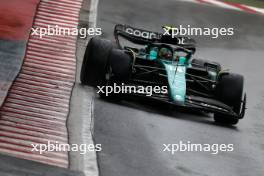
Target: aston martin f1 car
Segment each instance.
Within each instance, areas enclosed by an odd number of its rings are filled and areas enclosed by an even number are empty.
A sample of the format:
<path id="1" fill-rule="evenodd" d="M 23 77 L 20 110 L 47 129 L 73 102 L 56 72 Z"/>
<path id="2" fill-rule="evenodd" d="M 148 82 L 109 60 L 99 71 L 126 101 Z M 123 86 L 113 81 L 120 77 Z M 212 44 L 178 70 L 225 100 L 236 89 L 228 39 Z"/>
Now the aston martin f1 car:
<path id="1" fill-rule="evenodd" d="M 153 92 L 150 98 L 154 99 L 177 106 L 193 109 L 214 114 L 214 118 L 217 123 L 228 125 L 233 125 L 238 123 L 238 121 L 244 117 L 246 106 L 246 95 L 243 90 L 244 79 L 242 75 L 232 73 L 221 68 L 220 64 L 212 61 L 193 58 L 196 49 L 194 40 L 188 37 L 173 37 L 168 33 L 159 33 L 140 29 L 125 25 L 119 24 L 115 26 L 114 32 L 115 42 L 95 37 L 90 40 L 87 46 L 82 65 L 80 80 L 82 84 L 100 88 L 100 86 L 123 85 L 121 86 L 129 85 L 137 87 L 142 86 L 167 86 L 167 91 L 162 93 Z M 102 90 L 99 95 L 104 98 L 110 98 L 115 99 L 126 96 L 120 94 L 113 94 L 108 95 Z M 144 91 L 139 93 L 135 91 L 128 94 L 131 96 L 145 96 Z M 124 46 L 120 43 L 121 38 L 127 43 L 131 43 L 130 46 Z"/>

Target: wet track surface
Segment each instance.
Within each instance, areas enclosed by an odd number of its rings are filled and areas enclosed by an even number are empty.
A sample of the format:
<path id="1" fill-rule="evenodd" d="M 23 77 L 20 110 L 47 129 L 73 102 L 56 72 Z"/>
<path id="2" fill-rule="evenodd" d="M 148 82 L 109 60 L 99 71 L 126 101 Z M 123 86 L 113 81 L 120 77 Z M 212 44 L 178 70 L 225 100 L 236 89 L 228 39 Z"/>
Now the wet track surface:
<path id="1" fill-rule="evenodd" d="M 264 121 L 263 117 L 264 109 L 264 80 L 263 76 L 264 54 L 264 16 L 255 15 L 208 6 L 203 6 L 196 4 L 179 2 L 172 0 L 163 1 L 153 0 L 114 0 L 110 1 L 101 0 L 99 6 L 98 27 L 103 27 L 104 37 L 112 39 L 113 27 L 115 23 L 123 23 L 156 31 L 161 31 L 160 26 L 165 24 L 184 25 L 189 24 L 194 27 L 235 27 L 235 36 L 221 37 L 217 39 L 211 39 L 207 37 L 201 37 L 197 38 L 198 46 L 198 51 L 195 56 L 221 62 L 224 68 L 228 68 L 245 76 L 246 84 L 245 88 L 248 96 L 248 109 L 245 117 L 236 127 L 225 127 L 214 124 L 210 115 L 179 112 L 169 109 L 165 106 L 153 105 L 142 102 L 141 103 L 125 101 L 117 104 L 104 101 L 96 98 L 94 114 L 95 118 L 95 137 L 96 143 L 102 143 L 103 151 L 98 154 L 101 176 L 146 176 L 201 175 L 216 176 L 221 175 L 234 176 L 263 175 L 264 171 Z M 162 152 L 164 143 L 178 143 L 182 140 L 194 143 L 225 144 L 234 144 L 234 152 L 221 152 L 217 155 L 213 155 L 207 152 L 179 152 L 173 155 L 166 152 Z"/>

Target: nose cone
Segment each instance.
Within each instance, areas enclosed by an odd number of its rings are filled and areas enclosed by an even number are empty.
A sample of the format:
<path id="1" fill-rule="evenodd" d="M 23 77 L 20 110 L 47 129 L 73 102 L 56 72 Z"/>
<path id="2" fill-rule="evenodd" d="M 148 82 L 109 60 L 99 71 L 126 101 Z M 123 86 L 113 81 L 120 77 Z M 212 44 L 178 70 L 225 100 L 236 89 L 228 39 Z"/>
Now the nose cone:
<path id="1" fill-rule="evenodd" d="M 169 94 L 170 98 L 174 103 L 179 104 L 184 104 L 185 100 L 186 90 L 186 79 L 185 75 L 186 71 L 186 68 L 184 64 L 182 65 L 180 65 L 179 61 L 176 65 L 169 63 L 162 62 L 166 70 L 167 74 L 168 83 L 169 87 Z M 181 61 L 185 64 L 184 60 Z"/>

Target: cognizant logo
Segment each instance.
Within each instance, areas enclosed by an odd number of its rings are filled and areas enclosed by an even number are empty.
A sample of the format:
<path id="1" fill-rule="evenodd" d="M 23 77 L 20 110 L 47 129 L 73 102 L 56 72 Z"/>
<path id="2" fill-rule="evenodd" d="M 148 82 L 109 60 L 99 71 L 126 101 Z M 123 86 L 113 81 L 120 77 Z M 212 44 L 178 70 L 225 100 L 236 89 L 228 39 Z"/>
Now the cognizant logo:
<path id="1" fill-rule="evenodd" d="M 134 29 L 129 27 L 125 29 L 126 33 L 131 34 L 129 35 L 133 35 L 137 37 L 141 37 L 143 38 L 150 39 L 159 38 L 159 36 L 155 33 L 153 32 L 143 31 L 136 29 Z"/>

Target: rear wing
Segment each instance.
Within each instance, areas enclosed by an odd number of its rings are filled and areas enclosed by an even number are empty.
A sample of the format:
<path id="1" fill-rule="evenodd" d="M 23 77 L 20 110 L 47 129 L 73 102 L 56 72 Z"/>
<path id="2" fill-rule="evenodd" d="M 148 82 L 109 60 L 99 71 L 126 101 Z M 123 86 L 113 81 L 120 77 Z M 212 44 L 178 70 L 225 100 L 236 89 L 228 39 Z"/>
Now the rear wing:
<path id="1" fill-rule="evenodd" d="M 159 42 L 160 38 L 161 38 L 162 34 L 145 30 L 140 29 L 132 27 L 128 25 L 117 24 L 115 27 L 114 31 L 114 35 L 117 42 L 119 43 L 119 38 L 117 37 L 121 36 L 129 41 L 134 43 L 137 44 L 141 44 L 143 45 L 148 44 L 154 42 Z"/>
<path id="2" fill-rule="evenodd" d="M 163 33 L 154 32 L 137 28 L 132 27 L 128 25 L 117 24 L 115 27 L 114 32 L 114 36 L 119 47 L 120 47 L 119 36 L 120 36 L 133 43 L 143 45 L 149 44 L 155 42 L 162 43 L 166 43 L 176 45 L 183 47 L 195 49 L 195 41 L 192 39 L 188 37 L 181 37 L 171 38 L 173 37 L 166 35 L 161 34 Z M 183 38 L 186 43 L 181 43 L 181 42 Z"/>

